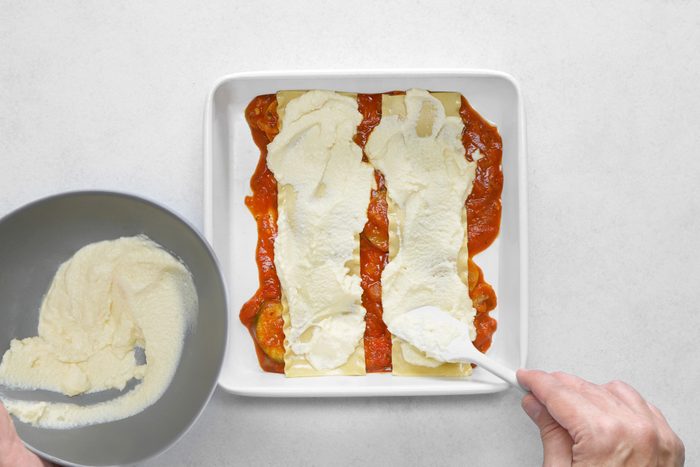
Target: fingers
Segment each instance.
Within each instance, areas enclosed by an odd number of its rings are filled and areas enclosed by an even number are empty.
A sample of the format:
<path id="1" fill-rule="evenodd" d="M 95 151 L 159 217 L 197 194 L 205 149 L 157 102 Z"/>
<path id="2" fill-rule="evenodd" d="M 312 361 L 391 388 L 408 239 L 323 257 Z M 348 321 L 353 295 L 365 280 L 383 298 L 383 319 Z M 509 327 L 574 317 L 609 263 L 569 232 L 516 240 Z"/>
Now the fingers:
<path id="1" fill-rule="evenodd" d="M 39 459 L 39 457 L 27 450 L 17 434 L 11 419 L 3 404 L 0 401 L 0 467 L 9 466 L 38 467 L 44 467 L 53 466 L 53 464 Z"/>
<path id="2" fill-rule="evenodd" d="M 532 394 L 527 394 L 522 401 L 522 406 L 525 412 L 539 428 L 544 450 L 544 466 L 566 466 L 571 465 L 572 459 L 572 449 L 573 441 L 567 431 L 560 425 L 556 422 L 546 409 Z"/>
<path id="3" fill-rule="evenodd" d="M 521 370 L 517 371 L 517 378 L 521 385 L 530 390 L 535 397 L 544 405 L 551 416 L 564 428 L 571 433 L 579 429 L 581 424 L 589 417 L 597 415 L 598 409 L 580 393 L 580 382 L 564 378 L 560 379 L 552 374 L 537 370 Z"/>
<path id="4" fill-rule="evenodd" d="M 0 402 L 0 465 L 4 465 L 2 463 L 3 454 L 11 451 L 16 443 L 16 437 L 12 421 L 3 404 Z"/>
<path id="5" fill-rule="evenodd" d="M 634 388 L 620 381 L 615 381 L 599 386 L 572 375 L 561 373 L 547 373 L 535 370 L 519 370 L 516 374 L 521 385 L 533 393 L 523 398 L 523 408 L 540 428 L 545 449 L 545 459 L 560 458 L 567 450 L 562 446 L 567 446 L 573 457 L 586 465 L 606 465 L 618 462 L 631 465 L 654 464 L 673 466 L 682 466 L 685 457 L 683 443 L 672 430 L 661 412 L 646 401 Z M 549 438 L 557 441 L 548 443 Z"/>
<path id="6" fill-rule="evenodd" d="M 16 434 L 12 421 L 3 404 L 0 402 L 0 466 L 21 465 L 17 463 L 20 457 L 19 454 L 23 448 Z"/>

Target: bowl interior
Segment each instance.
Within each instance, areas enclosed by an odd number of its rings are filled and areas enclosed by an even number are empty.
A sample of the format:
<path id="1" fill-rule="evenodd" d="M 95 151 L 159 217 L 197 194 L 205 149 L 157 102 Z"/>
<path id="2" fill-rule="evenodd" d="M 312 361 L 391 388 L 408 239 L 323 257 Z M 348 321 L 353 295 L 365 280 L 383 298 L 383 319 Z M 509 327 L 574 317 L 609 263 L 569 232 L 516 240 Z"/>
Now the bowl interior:
<path id="1" fill-rule="evenodd" d="M 182 260 L 192 273 L 199 299 L 196 323 L 187 336 L 177 371 L 168 389 L 156 403 L 135 416 L 123 420 L 68 430 L 41 429 L 16 421 L 16 428 L 23 441 L 36 451 L 60 462 L 81 465 L 110 465 L 136 462 L 161 452 L 177 440 L 192 424 L 207 402 L 216 384 L 226 346 L 227 314 L 225 290 L 216 261 L 208 247 L 196 231 L 172 213 L 154 203 L 129 195 L 101 192 L 83 192 L 60 195 L 32 203 L 10 214 L 0 222 L 0 353 L 4 353 L 13 338 L 22 338 L 36 335 L 39 305 L 59 265 L 88 243 L 138 234 L 145 234 Z M 79 397 L 74 402 L 87 404 L 89 396 Z"/>

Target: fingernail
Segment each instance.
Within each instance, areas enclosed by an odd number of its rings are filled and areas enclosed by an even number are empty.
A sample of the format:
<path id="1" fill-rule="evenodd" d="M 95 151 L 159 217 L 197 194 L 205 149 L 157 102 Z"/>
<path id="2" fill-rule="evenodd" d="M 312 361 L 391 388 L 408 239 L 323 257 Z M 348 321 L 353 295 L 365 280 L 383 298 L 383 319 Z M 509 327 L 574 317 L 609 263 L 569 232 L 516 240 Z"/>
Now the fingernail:
<path id="1" fill-rule="evenodd" d="M 527 391 L 530 391 L 530 387 L 525 383 L 521 377 L 521 376 L 525 376 L 529 370 L 525 369 L 518 369 L 516 372 L 516 378 L 521 386 L 522 387 Z"/>

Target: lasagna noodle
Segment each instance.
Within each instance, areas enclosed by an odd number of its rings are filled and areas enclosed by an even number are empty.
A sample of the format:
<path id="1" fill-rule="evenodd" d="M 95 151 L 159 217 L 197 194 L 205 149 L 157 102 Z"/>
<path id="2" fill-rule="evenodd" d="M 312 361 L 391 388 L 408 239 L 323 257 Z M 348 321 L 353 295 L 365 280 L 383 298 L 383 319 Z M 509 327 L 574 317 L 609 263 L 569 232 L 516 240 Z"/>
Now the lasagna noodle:
<path id="1" fill-rule="evenodd" d="M 362 160 L 362 149 L 351 140 L 362 117 L 357 110 L 356 96 L 325 91 L 281 91 L 277 95 L 280 132 L 269 146 L 268 165 L 278 181 L 278 234 L 275 245 L 275 262 L 282 286 L 282 299 L 285 342 L 285 374 L 289 377 L 332 375 L 362 375 L 366 374 L 364 348 L 365 311 L 361 304 L 359 253 L 359 235 L 366 222 L 370 193 L 374 183 L 373 169 Z"/>
<path id="2" fill-rule="evenodd" d="M 382 95 L 382 120 L 371 136 L 365 149 L 371 163 L 385 174 L 388 192 L 389 241 L 389 262 L 382 275 L 384 318 L 386 322 L 398 314 L 423 305 L 438 305 L 459 319 L 469 323 L 474 334 L 473 320 L 475 314 L 468 291 L 467 223 L 465 201 L 471 190 L 476 168 L 475 163 L 466 160 L 461 135 L 464 127 L 459 115 L 461 95 L 457 93 L 429 93 L 418 90 L 409 90 L 406 95 Z M 443 363 L 427 357 L 424 353 L 393 335 L 392 340 L 392 374 L 400 376 L 425 376 L 464 377 L 471 374 L 471 365 L 460 363 Z M 441 220 L 430 216 L 437 213 L 452 217 L 451 231 L 459 233 L 455 245 L 442 245 L 445 241 L 444 236 L 421 235 L 426 244 L 411 245 L 412 238 L 407 223 L 434 222 L 444 227 Z M 413 263 L 392 263 L 403 249 L 417 248 L 422 250 L 411 254 Z M 429 190 L 444 188 L 450 182 L 455 190 L 448 193 L 450 204 Z M 428 265 L 422 282 L 413 284 L 407 275 L 417 274 L 420 265 Z M 411 160 L 407 158 L 408 144 L 417 149 L 419 158 Z M 427 189 L 429 193 L 419 200 L 411 194 Z M 416 264 L 416 260 L 427 260 L 421 253 L 432 255 L 432 259 Z M 430 262 L 441 255 L 446 256 L 441 263 Z M 416 202 L 420 205 L 421 215 L 415 216 Z M 407 106 L 407 98 L 413 101 L 411 106 Z"/>

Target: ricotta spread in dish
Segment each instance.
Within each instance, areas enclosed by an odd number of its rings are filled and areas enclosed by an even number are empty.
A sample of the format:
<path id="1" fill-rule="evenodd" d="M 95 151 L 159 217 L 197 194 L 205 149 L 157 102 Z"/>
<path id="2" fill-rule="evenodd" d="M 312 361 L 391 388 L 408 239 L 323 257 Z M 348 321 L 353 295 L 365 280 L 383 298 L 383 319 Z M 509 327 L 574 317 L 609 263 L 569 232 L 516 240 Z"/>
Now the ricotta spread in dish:
<path id="1" fill-rule="evenodd" d="M 467 249 L 467 224 L 465 204 L 475 176 L 476 162 L 467 161 L 461 139 L 464 126 L 459 116 L 447 116 L 441 100 L 422 90 L 408 90 L 404 96 L 391 96 L 404 102 L 394 113 L 384 112 L 381 121 L 371 134 L 365 148 L 369 161 L 385 176 L 389 205 L 389 261 L 382 274 L 382 299 L 384 310 L 383 319 L 389 326 L 396 317 L 413 309 L 428 305 L 435 306 L 470 325 L 470 338 L 475 338 L 474 319 L 475 314 L 467 285 L 458 272 L 459 257 L 466 267 Z M 406 342 L 394 338 L 394 357 L 400 356 L 411 365 L 435 368 L 444 363 L 433 359 Z"/>
<path id="2" fill-rule="evenodd" d="M 158 400 L 169 384 L 177 368 L 187 328 L 193 321 L 197 304 L 197 296 L 191 275 L 182 263 L 144 235 L 94 243 L 81 248 L 73 257 L 60 266 L 41 305 L 37 336 L 12 341 L 0 364 L 0 384 L 22 389 L 45 389 L 73 396 L 112 389 L 122 390 L 131 379 L 142 380 L 134 389 L 111 400 L 91 405 L 3 399 L 8 411 L 23 421 L 50 428 L 67 428 L 122 419 L 138 413 Z M 146 362 L 140 365 L 136 359 L 136 347 L 144 349 Z"/>
<path id="3" fill-rule="evenodd" d="M 278 232 L 275 241 L 275 263 L 282 288 L 286 338 L 285 373 L 291 376 L 325 374 L 341 368 L 343 374 L 365 374 L 362 340 L 365 328 L 359 273 L 359 237 L 367 218 L 367 208 L 374 179 L 372 166 L 362 161 L 362 150 L 352 139 L 362 118 L 355 98 L 328 91 L 309 91 L 288 101 L 283 112 L 278 108 L 281 117 L 280 132 L 268 146 L 267 164 L 278 182 Z"/>
<path id="4" fill-rule="evenodd" d="M 501 170 L 502 142 L 496 127 L 481 117 L 461 94 L 453 92 L 393 91 L 382 94 L 356 94 L 301 90 L 256 96 L 245 109 L 245 117 L 261 156 L 250 180 L 251 194 L 244 201 L 256 220 L 258 235 L 255 257 L 259 275 L 259 288 L 241 308 L 240 319 L 252 336 L 261 369 L 290 376 L 345 375 L 392 371 L 393 375 L 467 376 L 472 371 L 469 364 L 444 362 L 432 352 L 429 356 L 391 334 L 386 323 L 401 327 L 400 317 L 417 306 L 436 305 L 464 323 L 477 350 L 487 352 L 498 323 L 489 313 L 496 308 L 496 295 L 472 257 L 487 248 L 499 234 L 503 174 Z M 364 315 L 364 338 L 357 318 Z M 358 257 L 361 294 L 358 301 Z"/>

